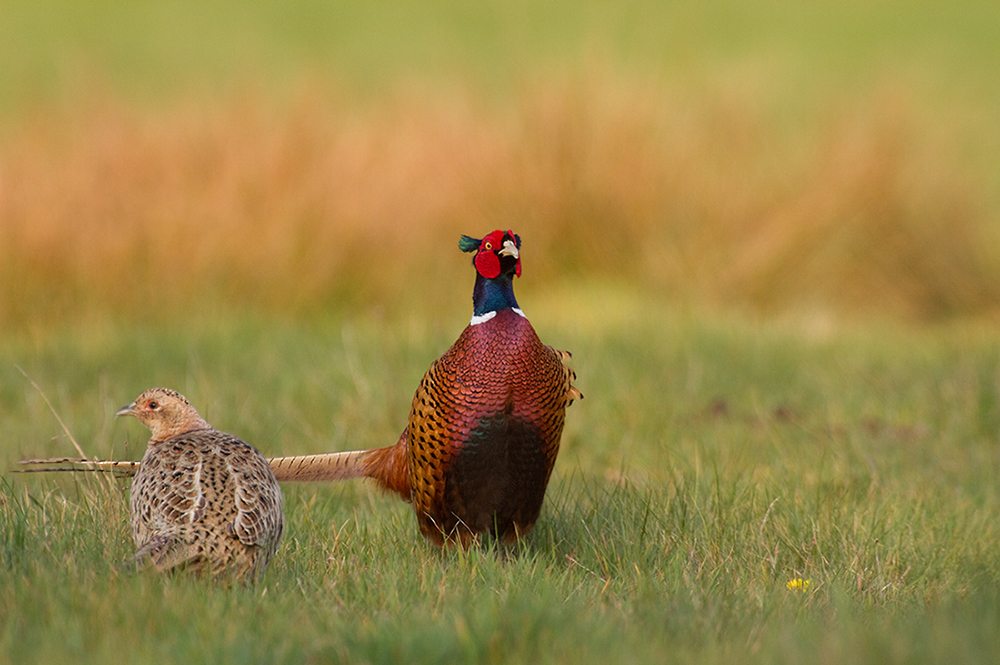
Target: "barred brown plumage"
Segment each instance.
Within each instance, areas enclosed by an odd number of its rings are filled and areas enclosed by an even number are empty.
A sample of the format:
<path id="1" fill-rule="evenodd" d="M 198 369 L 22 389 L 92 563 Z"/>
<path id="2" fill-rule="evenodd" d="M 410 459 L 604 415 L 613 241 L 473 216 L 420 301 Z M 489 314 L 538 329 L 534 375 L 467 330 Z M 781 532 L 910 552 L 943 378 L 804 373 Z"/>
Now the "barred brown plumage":
<path id="1" fill-rule="evenodd" d="M 487 532 L 508 543 L 525 534 L 536 522 L 560 444 L 566 407 L 582 395 L 572 384 L 576 374 L 564 364 L 570 354 L 543 345 L 514 299 L 512 279 L 520 274 L 519 236 L 498 230 L 479 240 L 463 236 L 458 246 L 465 252 L 475 252 L 476 282 L 473 294 L 474 313 L 472 321 L 449 350 L 429 367 L 414 396 L 407 426 L 394 446 L 373 450 L 271 459 L 270 463 L 278 480 L 336 480 L 353 477 L 368 477 L 412 503 L 423 535 L 438 545 L 454 542 L 466 547 L 478 534 Z"/>

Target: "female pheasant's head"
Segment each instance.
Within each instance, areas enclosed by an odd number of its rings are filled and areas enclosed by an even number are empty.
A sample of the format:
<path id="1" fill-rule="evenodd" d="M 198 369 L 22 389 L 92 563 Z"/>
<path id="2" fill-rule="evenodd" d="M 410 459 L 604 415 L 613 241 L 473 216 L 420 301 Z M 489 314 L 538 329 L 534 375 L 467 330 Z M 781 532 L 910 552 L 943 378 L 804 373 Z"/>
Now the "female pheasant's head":
<path id="1" fill-rule="evenodd" d="M 210 428 L 209 424 L 202 418 L 184 396 L 172 390 L 164 388 L 152 388 L 141 393 L 134 402 L 118 410 L 115 416 L 130 415 L 136 418 L 153 432 L 150 443 L 159 442 L 190 431 Z"/>
<path id="2" fill-rule="evenodd" d="M 521 275 L 521 264 L 519 251 L 521 243 L 519 236 L 510 231 L 496 230 L 480 240 L 464 235 L 460 238 L 459 247 L 463 252 L 476 253 L 473 262 L 477 272 L 477 277 L 473 295 L 474 311 L 474 319 L 498 310 L 510 308 L 517 309 L 512 283 L 513 277 Z"/>

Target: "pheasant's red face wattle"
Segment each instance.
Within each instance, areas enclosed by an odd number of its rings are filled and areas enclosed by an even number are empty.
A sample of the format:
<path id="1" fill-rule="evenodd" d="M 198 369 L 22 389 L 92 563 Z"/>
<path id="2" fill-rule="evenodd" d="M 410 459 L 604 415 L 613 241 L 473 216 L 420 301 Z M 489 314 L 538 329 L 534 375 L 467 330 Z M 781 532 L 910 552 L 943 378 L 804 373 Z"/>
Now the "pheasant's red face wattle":
<path id="1" fill-rule="evenodd" d="M 488 279 L 493 279 L 499 275 L 501 268 L 499 259 L 493 251 L 486 249 L 481 249 L 475 257 L 475 265 L 479 273 L 484 277 Z M 483 244 L 486 245 L 487 241 L 484 240 Z"/>
<path id="2" fill-rule="evenodd" d="M 496 230 L 482 239 L 475 260 L 475 265 L 479 274 L 488 279 L 496 278 L 500 274 L 501 268 L 499 256 L 504 253 L 515 256 L 516 260 L 515 274 L 519 277 L 521 273 L 521 263 L 517 251 L 517 243 L 515 234 L 510 230 L 506 231 Z"/>

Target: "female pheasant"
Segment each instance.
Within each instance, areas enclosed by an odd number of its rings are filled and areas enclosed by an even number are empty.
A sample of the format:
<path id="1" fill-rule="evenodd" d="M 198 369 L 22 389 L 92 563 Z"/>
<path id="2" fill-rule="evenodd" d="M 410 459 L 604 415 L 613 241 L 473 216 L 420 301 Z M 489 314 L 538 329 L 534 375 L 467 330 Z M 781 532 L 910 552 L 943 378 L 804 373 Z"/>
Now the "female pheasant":
<path id="1" fill-rule="evenodd" d="M 576 374 L 564 364 L 570 354 L 543 345 L 514 298 L 513 279 L 521 274 L 520 238 L 511 231 L 496 230 L 480 240 L 463 235 L 458 245 L 463 252 L 475 252 L 473 263 L 477 273 L 473 294 L 473 319 L 452 347 L 429 367 L 413 398 L 408 424 L 395 445 L 375 450 L 271 459 L 270 463 L 278 480 L 330 480 L 362 476 L 373 478 L 383 487 L 412 502 L 422 534 L 437 545 L 455 542 L 466 547 L 476 535 L 487 532 L 508 543 L 524 535 L 535 524 L 558 452 L 567 406 L 582 395 L 572 384 Z"/>
<path id="2" fill-rule="evenodd" d="M 232 436 L 213 429 L 181 394 L 168 389 L 154 388 L 144 392 L 115 415 L 132 415 L 151 430 L 152 436 L 132 482 L 129 503 L 130 523 L 137 551 L 134 559 L 137 565 L 152 565 L 158 572 L 181 568 L 233 579 L 253 579 L 264 572 L 280 541 L 284 525 L 281 491 L 265 458 L 251 446 Z"/>

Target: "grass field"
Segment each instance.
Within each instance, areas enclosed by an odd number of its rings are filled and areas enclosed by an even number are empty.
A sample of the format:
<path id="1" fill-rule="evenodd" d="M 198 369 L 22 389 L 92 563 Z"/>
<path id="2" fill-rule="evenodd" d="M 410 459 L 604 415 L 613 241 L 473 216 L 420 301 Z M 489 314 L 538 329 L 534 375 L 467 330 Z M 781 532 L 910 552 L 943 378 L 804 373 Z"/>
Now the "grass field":
<path id="1" fill-rule="evenodd" d="M 273 455 L 375 447 L 396 441 L 423 370 L 454 341 L 470 315 L 472 272 L 457 235 L 512 227 L 525 240 L 518 299 L 546 343 L 571 350 L 584 400 L 571 406 L 559 459 L 538 526 L 509 557 L 487 548 L 440 554 L 420 539 L 410 508 L 362 483 L 286 487 L 287 537 L 262 585 L 224 589 L 195 580 L 122 575 L 116 566 L 131 553 L 124 486 L 108 477 L 3 474 L 0 490 L 0 663 L 300 662 L 997 663 L 1000 650 L 1000 345 L 996 334 L 1000 281 L 1000 8 L 994 1 L 545 3 L 135 2 L 9 1 L 0 8 L 0 469 L 26 457 L 73 455 L 73 446 L 33 382 L 91 456 L 138 459 L 148 436 L 138 423 L 111 417 L 144 388 L 162 384 L 184 392 L 210 422 Z"/>
<path id="2" fill-rule="evenodd" d="M 561 454 L 540 523 L 514 555 L 503 560 L 487 548 L 442 555 L 421 540 L 409 507 L 360 483 L 331 486 L 286 486 L 288 535 L 265 581 L 255 589 L 219 589 L 192 580 L 121 576 L 115 566 L 130 553 L 124 491 L 105 477 L 7 476 L 1 493 L 0 660 L 7 662 L 102 662 L 127 653 L 130 662 L 604 662 L 990 662 L 998 650 L 998 510 L 1000 353 L 991 330 L 817 332 L 797 325 L 697 318 L 598 296 L 605 313 L 580 325 L 565 318 L 578 304 L 522 303 L 546 340 L 572 349 L 585 399 L 571 408 Z M 71 454 L 73 448 L 37 393 L 11 365 L 16 362 L 42 387 L 73 434 L 93 455 L 138 457 L 146 434 L 136 422 L 112 422 L 112 411 L 150 383 L 169 384 L 187 393 L 214 424 L 251 440 L 268 455 L 373 446 L 394 441 L 420 373 L 464 325 L 360 318 L 299 325 L 242 322 L 177 330 L 118 328 L 36 344 L 2 345 L 5 466 L 22 456 Z"/>

